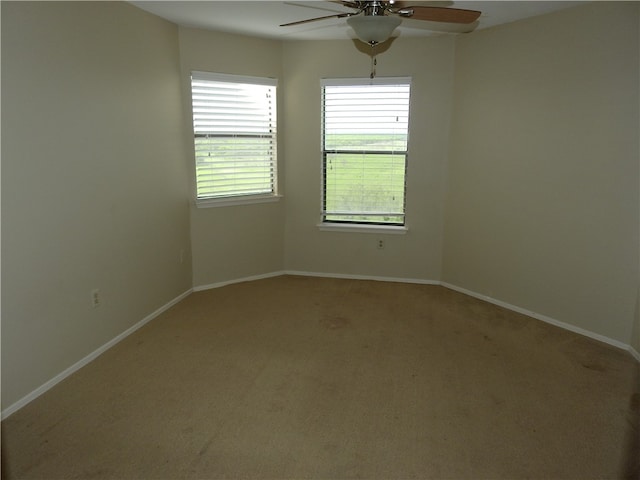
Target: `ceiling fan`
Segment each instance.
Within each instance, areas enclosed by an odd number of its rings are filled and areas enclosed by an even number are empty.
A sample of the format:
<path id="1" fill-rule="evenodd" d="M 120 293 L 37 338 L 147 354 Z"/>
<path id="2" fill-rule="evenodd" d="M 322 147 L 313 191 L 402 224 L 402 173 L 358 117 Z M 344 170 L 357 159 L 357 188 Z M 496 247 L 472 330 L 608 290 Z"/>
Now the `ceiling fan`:
<path id="1" fill-rule="evenodd" d="M 420 0 L 411 2 L 396 0 L 328 0 L 354 10 L 353 12 L 346 12 L 287 23 L 279 25 L 285 27 L 334 18 L 347 18 L 347 23 L 352 27 L 359 39 L 373 47 L 378 44 L 387 40 L 400 24 L 403 18 L 446 24 L 463 25 L 470 25 L 472 29 L 480 15 L 481 11 L 445 7 L 432 5 L 416 5 Z M 451 2 L 430 2 L 434 3 L 453 3 Z"/>

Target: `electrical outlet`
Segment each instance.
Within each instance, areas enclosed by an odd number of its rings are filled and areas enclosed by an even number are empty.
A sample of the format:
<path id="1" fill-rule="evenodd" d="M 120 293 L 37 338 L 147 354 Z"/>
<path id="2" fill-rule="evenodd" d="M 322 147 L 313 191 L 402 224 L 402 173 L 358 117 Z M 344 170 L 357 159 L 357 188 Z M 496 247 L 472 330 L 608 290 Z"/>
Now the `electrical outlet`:
<path id="1" fill-rule="evenodd" d="M 92 308 L 96 308 L 100 306 L 102 301 L 100 291 L 99 289 L 95 289 L 91 291 L 91 296 Z"/>
<path id="2" fill-rule="evenodd" d="M 377 248 L 380 249 L 384 249 L 385 247 L 385 243 L 383 239 L 378 239 L 377 242 Z"/>

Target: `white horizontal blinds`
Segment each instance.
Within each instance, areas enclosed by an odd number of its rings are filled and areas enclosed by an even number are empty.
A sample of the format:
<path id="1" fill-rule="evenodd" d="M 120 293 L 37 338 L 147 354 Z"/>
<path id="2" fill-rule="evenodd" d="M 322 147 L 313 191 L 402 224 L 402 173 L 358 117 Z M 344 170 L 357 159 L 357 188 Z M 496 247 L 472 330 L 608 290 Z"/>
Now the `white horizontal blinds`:
<path id="1" fill-rule="evenodd" d="M 192 100 L 196 165 L 197 197 L 201 199 L 247 195 L 275 194 L 276 176 L 276 81 L 271 79 L 219 75 L 201 72 L 192 72 Z"/>
<path id="2" fill-rule="evenodd" d="M 324 221 L 341 222 L 404 224 L 405 196 L 405 181 L 409 114 L 410 78 L 351 81 L 347 85 L 338 80 L 323 81 L 323 140 L 324 162 Z"/>

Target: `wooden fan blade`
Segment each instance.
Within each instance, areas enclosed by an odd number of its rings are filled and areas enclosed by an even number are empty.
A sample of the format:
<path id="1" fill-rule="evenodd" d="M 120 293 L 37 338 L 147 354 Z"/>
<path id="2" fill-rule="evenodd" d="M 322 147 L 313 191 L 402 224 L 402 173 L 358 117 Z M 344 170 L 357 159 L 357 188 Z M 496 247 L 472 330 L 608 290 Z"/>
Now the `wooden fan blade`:
<path id="1" fill-rule="evenodd" d="M 412 19 L 450 23 L 458 23 L 463 24 L 472 23 L 480 17 L 481 13 L 480 11 L 462 9 L 425 6 L 420 6 L 416 5 L 402 8 L 398 12 L 401 16 L 405 16 Z M 404 11 L 412 10 L 413 14 L 405 14 Z"/>
<path id="2" fill-rule="evenodd" d="M 348 17 L 354 15 L 353 13 L 341 13 L 343 14 L 339 14 L 319 17 L 298 21 L 282 24 L 280 25 L 281 27 L 290 26 L 308 23 L 322 20 L 332 18 L 341 18 Z"/>

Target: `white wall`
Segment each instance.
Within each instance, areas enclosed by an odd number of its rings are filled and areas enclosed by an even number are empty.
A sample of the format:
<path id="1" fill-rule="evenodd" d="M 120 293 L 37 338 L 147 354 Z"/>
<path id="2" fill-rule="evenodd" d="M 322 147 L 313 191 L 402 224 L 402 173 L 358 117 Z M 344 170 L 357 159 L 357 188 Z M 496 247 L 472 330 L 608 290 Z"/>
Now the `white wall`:
<path id="1" fill-rule="evenodd" d="M 316 225 L 320 222 L 321 200 L 321 103 L 320 80 L 324 78 L 356 77 L 369 78 L 371 63 L 369 55 L 356 49 L 352 41 L 285 42 L 284 47 L 285 109 L 286 135 L 284 139 L 286 152 L 286 208 L 285 268 L 289 270 L 430 280 L 439 280 L 441 265 L 444 183 L 452 99 L 454 39 L 449 37 L 427 39 L 397 39 L 386 52 L 377 57 L 377 76 L 412 76 L 407 184 L 406 222 L 409 230 L 406 235 L 373 234 L 320 231 Z M 379 238 L 386 241 L 385 249 L 380 250 L 375 246 Z"/>
<path id="2" fill-rule="evenodd" d="M 282 201 L 275 203 L 243 205 L 217 208 L 201 208 L 191 207 L 191 234 L 193 253 L 193 285 L 198 287 L 282 270 L 283 260 L 284 205 Z M 180 47 L 182 90 L 185 101 L 185 135 L 191 139 L 193 135 L 190 99 L 190 71 L 198 71 L 277 78 L 280 82 L 278 92 L 279 163 L 281 170 L 285 159 L 283 144 L 284 121 L 281 108 L 283 100 L 281 42 L 180 27 Z M 283 173 L 279 173 L 280 192 L 284 192 Z M 190 166 L 190 177 L 195 179 L 195 166 L 192 160 Z M 190 159 L 194 157 L 193 144 L 190 142 Z M 195 186 L 192 182 L 191 189 L 195 193 Z"/>
<path id="3" fill-rule="evenodd" d="M 630 343 L 638 278 L 638 4 L 631 2 L 594 3 L 457 38 L 455 102 L 449 171 L 443 277 L 444 281 L 625 343 Z"/>
<path id="4" fill-rule="evenodd" d="M 2 2 L 2 408 L 9 406 L 191 287 L 187 162 L 180 91 L 177 27 L 123 2 Z M 91 305 L 90 291 L 99 287 L 104 304 L 94 310 Z"/>

